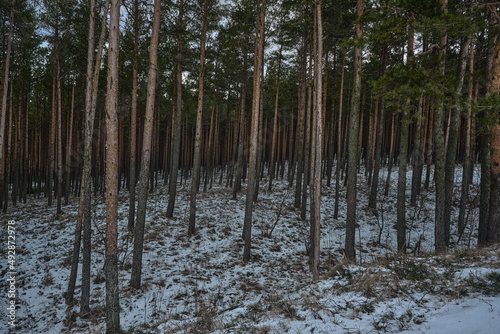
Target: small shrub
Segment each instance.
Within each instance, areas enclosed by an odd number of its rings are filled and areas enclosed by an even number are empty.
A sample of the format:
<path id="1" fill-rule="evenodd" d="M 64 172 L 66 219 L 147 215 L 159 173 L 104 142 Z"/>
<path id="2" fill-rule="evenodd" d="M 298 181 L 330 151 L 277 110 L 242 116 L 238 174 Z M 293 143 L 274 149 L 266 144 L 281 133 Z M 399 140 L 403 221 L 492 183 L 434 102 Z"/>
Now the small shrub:
<path id="1" fill-rule="evenodd" d="M 434 276 L 430 269 L 426 265 L 422 263 L 416 263 L 412 261 L 407 261 L 400 264 L 399 266 L 397 265 L 393 268 L 399 279 L 406 279 L 414 282 L 417 281 L 421 281 L 425 280 Z"/>

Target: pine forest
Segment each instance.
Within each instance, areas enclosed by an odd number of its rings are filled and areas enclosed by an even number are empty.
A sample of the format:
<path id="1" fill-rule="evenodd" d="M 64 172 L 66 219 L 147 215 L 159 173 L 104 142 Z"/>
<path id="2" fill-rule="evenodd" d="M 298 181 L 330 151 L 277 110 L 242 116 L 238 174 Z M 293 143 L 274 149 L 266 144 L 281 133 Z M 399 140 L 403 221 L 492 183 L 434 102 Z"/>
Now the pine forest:
<path id="1" fill-rule="evenodd" d="M 2 292 L 0 333 L 316 333 L 497 333 L 500 322 L 500 2 L 473 0 L 0 0 L 1 25 L 0 114 L 0 288 Z"/>

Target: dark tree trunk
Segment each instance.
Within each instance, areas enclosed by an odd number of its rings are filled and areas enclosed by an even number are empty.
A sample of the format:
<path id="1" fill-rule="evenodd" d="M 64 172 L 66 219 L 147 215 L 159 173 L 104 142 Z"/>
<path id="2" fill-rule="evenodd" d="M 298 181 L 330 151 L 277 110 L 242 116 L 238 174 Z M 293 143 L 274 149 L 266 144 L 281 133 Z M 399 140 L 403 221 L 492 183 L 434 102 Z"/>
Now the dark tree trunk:
<path id="1" fill-rule="evenodd" d="M 346 227 L 345 254 L 348 260 L 355 261 L 355 236 L 356 218 L 357 186 L 358 140 L 360 116 L 361 80 L 362 52 L 361 46 L 357 45 L 354 52 L 354 83 L 352 95 L 349 134 L 349 145 L 347 187 L 347 212 Z M 363 0 L 357 0 L 357 15 L 359 19 L 363 11 Z M 356 23 L 356 38 L 360 39 L 362 35 L 361 22 Z"/>

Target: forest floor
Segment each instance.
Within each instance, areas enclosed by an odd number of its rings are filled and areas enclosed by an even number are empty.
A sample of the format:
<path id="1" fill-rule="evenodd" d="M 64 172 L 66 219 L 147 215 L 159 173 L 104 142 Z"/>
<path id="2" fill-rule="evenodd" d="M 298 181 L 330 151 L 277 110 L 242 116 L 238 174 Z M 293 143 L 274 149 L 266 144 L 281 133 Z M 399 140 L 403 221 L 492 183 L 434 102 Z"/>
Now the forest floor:
<path id="1" fill-rule="evenodd" d="M 133 247 L 127 231 L 128 192 L 121 191 L 119 209 L 119 245 L 121 326 L 128 333 L 471 333 L 497 333 L 500 322 L 500 246 L 476 250 L 478 208 L 478 169 L 476 169 L 465 236 L 460 243 L 456 244 L 456 207 L 459 202 L 458 194 L 454 202 L 452 234 L 453 251 L 433 256 L 434 188 L 424 190 L 417 206 L 407 207 L 408 227 L 408 256 L 395 256 L 396 184 L 397 172 L 393 172 L 390 195 L 379 199 L 378 215 L 367 208 L 366 178 L 359 173 L 357 246 L 357 264 L 349 264 L 343 258 L 345 231 L 345 189 L 342 185 L 338 220 L 333 218 L 335 188 L 324 186 L 322 195 L 321 262 L 320 280 L 313 282 L 306 255 L 308 223 L 300 220 L 300 210 L 293 208 L 293 191 L 284 180 L 275 180 L 272 193 L 268 191 L 267 179 L 261 182 L 261 190 L 254 211 L 252 259 L 247 265 L 242 262 L 242 230 L 246 189 L 233 201 L 231 189 L 214 183 L 213 188 L 198 195 L 197 233 L 191 238 L 187 236 L 187 222 L 189 214 L 189 181 L 180 185 L 173 219 L 165 218 L 167 202 L 166 187 L 160 185 L 149 194 L 143 262 L 142 288 L 138 291 L 128 287 L 130 277 Z M 93 243 L 91 301 L 92 315 L 87 319 L 78 318 L 79 305 L 68 306 L 63 302 L 69 276 L 78 198 L 72 198 L 60 217 L 55 217 L 55 205 L 48 209 L 46 199 L 31 199 L 0 216 L 3 235 L 7 235 L 7 220 L 16 220 L 16 328 L 7 325 L 7 298 L 0 298 L 0 307 L 3 311 L 0 333 L 104 333 L 105 313 L 104 253 L 105 245 L 105 203 L 102 197 L 93 198 Z M 1 247 L 1 277 L 7 277 L 6 247 Z M 461 168 L 457 168 L 456 187 L 459 194 Z M 3 295 L 7 290 L 7 281 L 3 279 L 0 284 Z M 79 299 L 81 281 L 79 276 L 75 297 Z M 408 199 L 410 193 L 411 171 L 408 175 Z"/>

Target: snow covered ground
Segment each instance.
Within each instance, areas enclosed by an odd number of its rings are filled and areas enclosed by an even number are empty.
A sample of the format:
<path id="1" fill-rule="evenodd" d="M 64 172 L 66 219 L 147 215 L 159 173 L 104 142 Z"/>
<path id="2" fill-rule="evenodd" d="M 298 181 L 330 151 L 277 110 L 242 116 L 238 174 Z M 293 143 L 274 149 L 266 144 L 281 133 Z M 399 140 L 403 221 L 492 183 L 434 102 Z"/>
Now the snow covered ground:
<path id="1" fill-rule="evenodd" d="M 366 207 L 367 192 L 365 177 L 360 173 L 358 194 L 357 265 L 344 262 L 342 254 L 345 235 L 345 188 L 341 189 L 339 219 L 333 218 L 335 188 L 323 187 L 322 205 L 321 278 L 316 283 L 312 281 L 306 254 L 308 223 L 300 220 L 300 210 L 293 208 L 293 189 L 288 189 L 286 181 L 276 180 L 272 192 L 267 192 L 267 182 L 263 180 L 254 213 L 252 261 L 246 264 L 241 261 L 243 243 L 241 238 L 246 187 L 236 201 L 231 199 L 232 190 L 216 184 L 207 192 L 198 194 L 197 233 L 190 239 L 187 235 L 189 181 L 180 187 L 173 219 L 165 218 L 167 199 L 165 187 L 158 187 L 149 195 L 143 263 L 142 289 L 137 291 L 128 287 L 130 277 L 133 246 L 127 231 L 128 193 L 121 192 L 119 212 L 120 225 L 119 244 L 121 322 L 123 329 L 132 333 L 396 333 L 499 333 L 500 322 L 500 247 L 475 250 L 478 210 L 477 179 L 472 191 L 468 228 L 460 244 L 456 244 L 455 226 L 452 227 L 452 242 L 456 250 L 433 257 L 434 190 L 424 190 L 419 205 L 407 208 L 409 256 L 395 256 L 396 182 L 397 172 L 392 172 L 393 183 L 389 197 L 379 199 L 378 216 Z M 2 244 L 6 246 L 7 220 L 16 220 L 16 284 L 17 292 L 16 329 L 8 325 L 7 298 L 0 298 L 0 307 L 3 311 L 0 333 L 103 333 L 105 312 L 104 256 L 105 234 L 105 207 L 103 198 L 93 198 L 93 240 L 91 302 L 92 314 L 87 320 L 78 318 L 79 305 L 68 306 L 63 302 L 70 270 L 77 200 L 72 198 L 70 205 L 63 206 L 63 215 L 56 220 L 55 207 L 47 208 L 45 199 L 32 199 L 1 215 Z M 0 270 L 3 278 L 0 284 L 4 296 L 7 291 L 7 247 L 2 245 Z M 457 169 L 457 195 L 459 191 L 461 170 Z M 81 281 L 79 276 L 75 297 L 79 299 Z"/>

